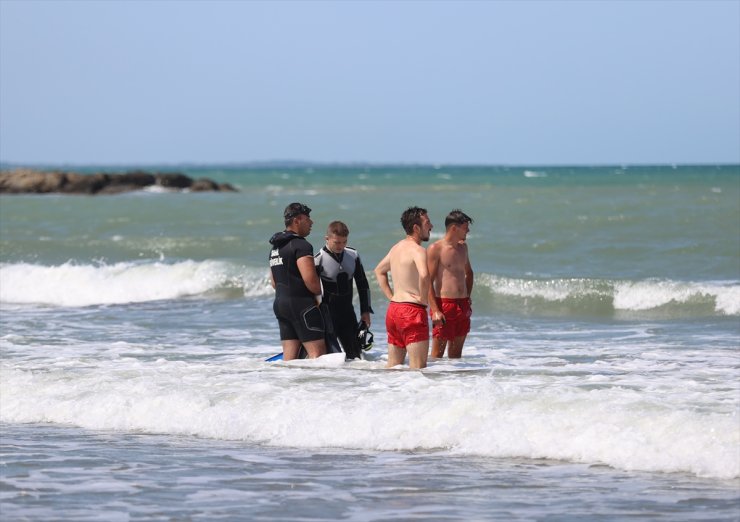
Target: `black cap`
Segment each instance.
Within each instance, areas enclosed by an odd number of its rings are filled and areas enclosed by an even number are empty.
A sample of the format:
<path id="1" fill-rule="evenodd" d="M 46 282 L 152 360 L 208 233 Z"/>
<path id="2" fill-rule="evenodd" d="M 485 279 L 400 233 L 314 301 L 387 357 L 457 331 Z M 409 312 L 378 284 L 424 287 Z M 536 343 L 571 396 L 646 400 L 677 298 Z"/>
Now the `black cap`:
<path id="1" fill-rule="evenodd" d="M 290 204 L 285 208 L 284 213 L 284 219 L 288 220 L 303 214 L 309 216 L 312 209 L 301 203 L 295 202 Z"/>

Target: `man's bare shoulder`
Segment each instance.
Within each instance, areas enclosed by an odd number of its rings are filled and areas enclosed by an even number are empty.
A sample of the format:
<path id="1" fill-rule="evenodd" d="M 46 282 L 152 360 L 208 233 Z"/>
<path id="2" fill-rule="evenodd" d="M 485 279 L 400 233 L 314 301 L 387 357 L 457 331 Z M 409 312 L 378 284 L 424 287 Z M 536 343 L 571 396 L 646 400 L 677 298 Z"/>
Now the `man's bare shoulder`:
<path id="1" fill-rule="evenodd" d="M 427 249 L 428 255 L 431 256 L 439 255 L 439 254 L 442 250 L 444 248 L 444 244 L 443 240 L 439 240 L 429 245 Z"/>
<path id="2" fill-rule="evenodd" d="M 397 242 L 392 248 L 392 250 L 399 251 L 403 251 L 405 252 L 410 250 L 414 250 L 422 247 L 413 241 L 411 241 L 404 239 Z"/>
<path id="3" fill-rule="evenodd" d="M 402 240 L 394 244 L 389 251 L 389 255 L 390 253 L 391 255 L 396 252 L 403 250 L 404 246 L 404 241 Z"/>
<path id="4" fill-rule="evenodd" d="M 426 248 L 417 243 L 412 241 L 408 241 L 409 245 L 409 250 L 414 252 L 417 253 L 422 253 L 426 256 Z"/>

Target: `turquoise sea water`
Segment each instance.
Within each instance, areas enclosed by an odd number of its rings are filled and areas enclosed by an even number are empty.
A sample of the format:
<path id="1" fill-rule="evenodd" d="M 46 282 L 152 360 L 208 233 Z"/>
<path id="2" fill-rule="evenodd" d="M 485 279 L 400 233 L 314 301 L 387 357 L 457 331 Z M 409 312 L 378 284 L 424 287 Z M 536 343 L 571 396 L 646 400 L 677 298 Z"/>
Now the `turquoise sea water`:
<path id="1" fill-rule="evenodd" d="M 154 191 L 95 197 L 46 195 L 0 196 L 0 415 L 3 449 L 0 501 L 4 518 L 103 520 L 239 519 L 454 520 L 603 519 L 738 520 L 740 476 L 740 165 L 721 166 L 503 167 L 395 166 L 187 167 L 185 174 L 234 184 L 240 193 L 174 193 Z M 313 207 L 314 229 L 308 239 L 320 248 L 328 221 L 345 220 L 370 277 L 375 311 L 375 346 L 367 358 L 336 369 L 264 363 L 279 347 L 267 269 L 268 237 L 282 228 L 281 209 L 293 200 Z M 459 207 L 475 219 L 468 242 L 475 275 L 473 326 L 461 362 L 433 361 L 425 371 L 384 370 L 386 303 L 370 272 L 390 246 L 403 236 L 398 218 L 408 205 L 427 207 L 433 224 L 432 241 L 442 236 L 445 213 Z"/>

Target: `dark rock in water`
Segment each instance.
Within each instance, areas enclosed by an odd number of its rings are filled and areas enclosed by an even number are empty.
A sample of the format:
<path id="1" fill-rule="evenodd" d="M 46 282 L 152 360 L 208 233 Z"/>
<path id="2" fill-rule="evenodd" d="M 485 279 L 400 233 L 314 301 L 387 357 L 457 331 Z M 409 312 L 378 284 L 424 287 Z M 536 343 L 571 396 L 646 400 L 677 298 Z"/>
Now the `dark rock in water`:
<path id="1" fill-rule="evenodd" d="M 19 169 L 11 172 L 4 172 L 0 173 L 0 192 L 9 193 L 40 193 L 59 192 L 66 181 L 64 174 L 59 172 L 50 172 L 46 173 L 25 169 Z"/>
<path id="2" fill-rule="evenodd" d="M 231 185 L 226 183 L 217 183 L 212 180 L 205 178 L 200 178 L 195 180 L 189 188 L 189 190 L 193 192 L 204 191 L 220 191 L 237 192 L 237 189 Z"/>
<path id="3" fill-rule="evenodd" d="M 190 187 L 190 191 L 206 191 L 219 190 L 218 185 L 213 181 L 209 179 L 203 178 L 199 178 L 201 179 L 196 179 Z"/>
<path id="4" fill-rule="evenodd" d="M 96 194 L 113 194 L 135 190 L 139 190 L 148 186 L 154 185 L 156 181 L 155 175 L 141 171 L 133 171 L 127 173 L 107 175 L 109 174 L 96 174 L 92 176 L 102 176 L 105 182 L 92 193 Z"/>
<path id="5" fill-rule="evenodd" d="M 90 194 L 113 194 L 137 190 L 152 186 L 158 186 L 168 189 L 198 191 L 238 191 L 230 184 L 219 184 L 204 177 L 195 181 L 181 173 L 151 173 L 143 171 L 135 171 L 114 174 L 102 173 L 86 174 L 57 171 L 48 172 L 29 169 L 15 169 L 17 170 L 0 172 L 0 193 L 12 194 L 35 193 Z"/>
<path id="6" fill-rule="evenodd" d="M 188 188 L 193 184 L 193 180 L 187 176 L 179 173 L 165 173 L 156 175 L 156 184 L 166 188 L 176 188 L 181 189 Z"/>
<path id="7" fill-rule="evenodd" d="M 99 192 L 109 184 L 110 180 L 107 174 L 99 174 L 86 175 L 75 173 L 65 173 L 66 182 L 61 188 L 60 192 L 72 194 L 95 194 Z M 3 190 L 0 185 L 0 192 Z"/>

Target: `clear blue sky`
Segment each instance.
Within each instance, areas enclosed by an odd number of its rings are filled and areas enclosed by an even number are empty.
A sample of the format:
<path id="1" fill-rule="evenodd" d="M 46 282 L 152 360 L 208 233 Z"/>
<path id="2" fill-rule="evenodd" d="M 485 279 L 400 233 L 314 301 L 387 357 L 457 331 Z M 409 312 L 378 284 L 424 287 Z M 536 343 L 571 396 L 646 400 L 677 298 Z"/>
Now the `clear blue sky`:
<path id="1" fill-rule="evenodd" d="M 535 165 L 543 164 L 740 163 L 740 0 L 588 1 L 350 1 L 346 2 L 282 1 L 0 0 L 0 160 L 7 162 L 78 164 L 224 163 L 274 160 Z"/>

